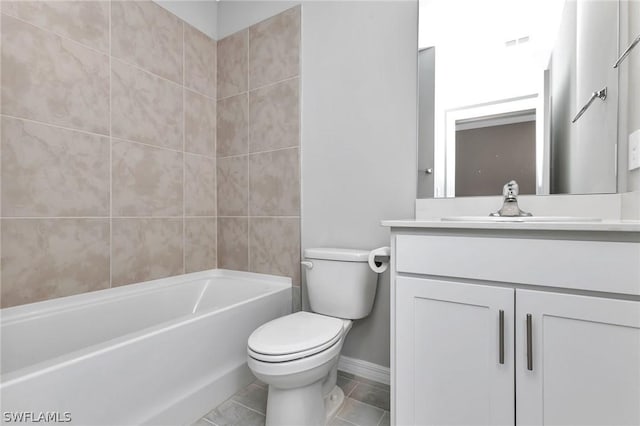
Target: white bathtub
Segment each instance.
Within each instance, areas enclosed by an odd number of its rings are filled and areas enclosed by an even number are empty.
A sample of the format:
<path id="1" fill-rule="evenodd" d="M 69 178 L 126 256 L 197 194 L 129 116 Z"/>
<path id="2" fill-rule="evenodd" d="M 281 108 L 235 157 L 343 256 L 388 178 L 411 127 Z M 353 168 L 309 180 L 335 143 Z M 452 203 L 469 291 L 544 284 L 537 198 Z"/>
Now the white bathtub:
<path id="1" fill-rule="evenodd" d="M 0 399 L 3 423 L 15 423 L 13 416 L 55 416 L 59 419 L 71 418 L 70 424 L 83 425 L 190 424 L 251 381 L 252 377 L 246 366 L 246 342 L 251 332 L 261 324 L 291 312 L 291 281 L 287 278 L 221 270 L 211 270 L 0 310 L 1 344 Z"/>

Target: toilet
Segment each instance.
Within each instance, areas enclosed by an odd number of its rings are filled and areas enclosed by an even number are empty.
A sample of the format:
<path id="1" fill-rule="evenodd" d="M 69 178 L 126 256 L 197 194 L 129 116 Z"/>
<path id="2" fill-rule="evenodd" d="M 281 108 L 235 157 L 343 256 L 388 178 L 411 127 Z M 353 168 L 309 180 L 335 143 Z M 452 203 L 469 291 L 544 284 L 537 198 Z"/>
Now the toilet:
<path id="1" fill-rule="evenodd" d="M 372 270 L 368 263 L 370 251 L 333 248 L 312 248 L 304 250 L 306 278 L 306 286 L 311 312 L 297 312 L 271 321 L 256 329 L 248 339 L 248 366 L 256 377 L 268 385 L 266 426 L 322 426 L 338 411 L 344 399 L 344 392 L 336 385 L 338 361 L 345 338 L 352 325 L 352 321 L 368 316 L 373 306 L 377 284 L 377 273 Z"/>

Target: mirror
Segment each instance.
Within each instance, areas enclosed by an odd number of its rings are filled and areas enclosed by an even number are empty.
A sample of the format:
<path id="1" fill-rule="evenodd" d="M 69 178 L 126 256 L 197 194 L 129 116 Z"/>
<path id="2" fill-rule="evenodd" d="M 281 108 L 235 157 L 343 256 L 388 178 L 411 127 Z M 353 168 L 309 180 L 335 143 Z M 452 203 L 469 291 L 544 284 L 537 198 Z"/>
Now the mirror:
<path id="1" fill-rule="evenodd" d="M 633 187 L 640 179 L 626 170 L 627 138 L 640 123 L 630 116 L 640 115 L 637 105 L 640 47 L 618 68 L 612 68 L 620 54 L 640 30 L 638 0 L 419 0 L 418 100 L 419 108 L 417 198 L 492 195 L 501 194 L 503 184 L 512 179 L 518 180 L 521 194 L 565 194 L 608 193 Z M 623 176 L 617 178 L 618 166 L 624 159 Z M 581 116 L 576 117 L 586 103 L 590 103 Z"/>

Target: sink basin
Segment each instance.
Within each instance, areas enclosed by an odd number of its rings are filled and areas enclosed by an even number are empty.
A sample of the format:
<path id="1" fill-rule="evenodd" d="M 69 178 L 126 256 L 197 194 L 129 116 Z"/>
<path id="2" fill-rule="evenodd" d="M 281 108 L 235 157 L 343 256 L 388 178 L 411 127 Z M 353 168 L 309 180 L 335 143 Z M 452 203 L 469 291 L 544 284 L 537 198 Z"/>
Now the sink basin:
<path id="1" fill-rule="evenodd" d="M 525 222 L 529 223 L 534 222 L 600 222 L 601 218 L 589 217 L 554 216 L 532 216 L 514 217 L 500 216 L 496 217 L 486 215 L 488 216 L 455 216 L 443 217 L 441 221 L 455 221 L 478 222 Z"/>

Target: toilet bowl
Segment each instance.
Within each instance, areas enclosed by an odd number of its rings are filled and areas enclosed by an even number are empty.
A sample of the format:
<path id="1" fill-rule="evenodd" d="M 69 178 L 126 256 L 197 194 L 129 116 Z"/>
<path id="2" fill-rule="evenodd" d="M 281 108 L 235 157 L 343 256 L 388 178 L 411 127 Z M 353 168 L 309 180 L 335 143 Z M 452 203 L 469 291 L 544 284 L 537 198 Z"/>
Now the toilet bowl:
<path id="1" fill-rule="evenodd" d="M 254 331 L 248 341 L 248 366 L 256 377 L 268 385 L 266 426 L 322 426 L 338 411 L 344 399 L 343 391 L 336 385 L 338 360 L 346 336 L 352 325 L 352 320 L 366 317 L 372 309 L 377 283 L 377 274 L 370 269 L 367 262 L 369 251 L 344 249 L 308 249 L 304 252 L 309 299 L 312 312 L 298 312 L 270 321 Z"/>
<path id="2" fill-rule="evenodd" d="M 308 312 L 298 312 L 267 323 L 255 331 L 251 336 L 248 343 L 248 365 L 256 377 L 269 385 L 267 407 L 267 425 L 324 425 L 328 417 L 332 416 L 340 405 L 344 396 L 341 390 L 337 388 L 335 372 L 344 339 L 351 326 L 351 321 L 338 319 Z M 327 404 L 336 407 L 327 413 Z"/>

